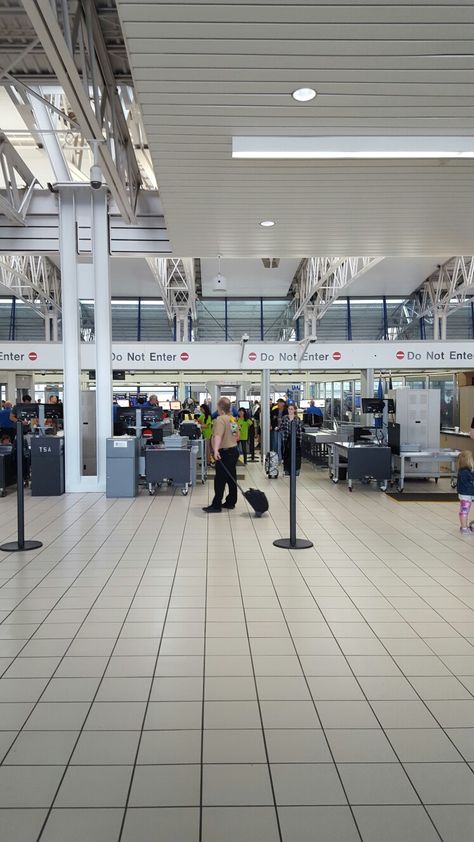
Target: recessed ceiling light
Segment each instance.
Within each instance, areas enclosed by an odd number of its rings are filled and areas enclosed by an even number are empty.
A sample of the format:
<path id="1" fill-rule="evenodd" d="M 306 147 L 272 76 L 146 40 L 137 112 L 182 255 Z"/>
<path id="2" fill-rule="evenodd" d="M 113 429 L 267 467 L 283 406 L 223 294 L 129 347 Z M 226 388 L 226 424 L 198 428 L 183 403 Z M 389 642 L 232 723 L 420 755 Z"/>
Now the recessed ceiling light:
<path id="1" fill-rule="evenodd" d="M 258 224 L 263 227 L 272 227 L 275 225 L 275 221 L 271 220 L 263 220 Z"/>
<path id="2" fill-rule="evenodd" d="M 301 102 L 306 102 L 310 101 L 316 97 L 316 91 L 311 88 L 303 87 L 293 91 L 292 96 L 296 101 Z"/>

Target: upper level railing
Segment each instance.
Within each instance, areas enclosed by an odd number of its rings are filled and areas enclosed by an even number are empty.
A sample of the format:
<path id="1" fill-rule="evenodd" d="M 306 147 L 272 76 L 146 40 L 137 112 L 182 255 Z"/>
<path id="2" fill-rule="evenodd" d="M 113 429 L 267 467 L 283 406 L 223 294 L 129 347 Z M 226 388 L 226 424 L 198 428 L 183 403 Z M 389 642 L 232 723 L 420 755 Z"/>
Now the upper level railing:
<path id="1" fill-rule="evenodd" d="M 213 342 L 238 341 L 247 332 L 251 341 L 298 341 L 298 323 L 293 321 L 293 304 L 286 299 L 245 299 L 204 298 L 197 301 L 197 319 L 191 327 L 194 341 Z M 340 299 L 332 305 L 322 319 L 318 321 L 318 338 L 322 341 L 339 340 L 370 341 L 396 338 L 393 332 L 396 328 L 397 310 L 401 304 L 400 299 L 387 299 L 384 306 L 383 299 Z M 173 330 L 161 300 L 136 299 L 113 299 L 112 304 L 112 333 L 114 341 L 168 342 L 173 340 Z M 40 315 L 17 299 L 0 296 L 0 341 L 17 340 L 44 341 L 44 322 Z M 447 339 L 474 340 L 474 304 L 470 302 L 449 315 L 447 321 Z M 81 332 L 83 341 L 95 341 L 94 302 L 82 301 L 81 306 Z M 420 322 L 414 322 L 406 339 L 433 339 L 433 325 L 425 319 L 423 337 L 420 333 Z"/>

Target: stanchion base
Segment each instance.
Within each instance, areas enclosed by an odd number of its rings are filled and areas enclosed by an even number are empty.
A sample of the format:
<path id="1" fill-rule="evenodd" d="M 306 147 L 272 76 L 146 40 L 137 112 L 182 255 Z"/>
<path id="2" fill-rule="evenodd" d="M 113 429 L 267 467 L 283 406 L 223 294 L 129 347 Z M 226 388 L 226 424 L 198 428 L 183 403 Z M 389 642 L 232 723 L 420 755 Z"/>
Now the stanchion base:
<path id="1" fill-rule="evenodd" d="M 313 547 L 313 543 L 309 540 L 298 538 L 294 544 L 292 544 L 290 538 L 281 538 L 273 541 L 273 545 L 280 548 L 291 549 L 293 550 L 298 549 L 305 549 Z"/>
<path id="2" fill-rule="evenodd" d="M 25 540 L 22 547 L 19 545 L 18 541 L 11 542 L 0 545 L 0 550 L 7 552 L 20 552 L 39 548 L 43 546 L 42 542 L 37 541 L 33 540 Z"/>

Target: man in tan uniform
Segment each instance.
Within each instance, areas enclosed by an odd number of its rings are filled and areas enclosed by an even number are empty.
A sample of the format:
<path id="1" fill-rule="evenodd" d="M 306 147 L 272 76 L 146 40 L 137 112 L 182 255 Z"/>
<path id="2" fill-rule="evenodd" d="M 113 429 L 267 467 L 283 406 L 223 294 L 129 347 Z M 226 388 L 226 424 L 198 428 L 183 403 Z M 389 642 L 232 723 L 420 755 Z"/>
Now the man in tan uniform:
<path id="1" fill-rule="evenodd" d="M 213 431 L 211 446 L 215 462 L 214 497 L 211 505 L 203 508 L 206 513 L 219 512 L 223 509 L 234 509 L 237 501 L 237 484 L 236 468 L 238 457 L 238 426 L 230 411 L 231 407 L 230 402 L 227 398 L 221 398 L 216 406 L 219 413 L 213 424 Z M 228 486 L 228 494 L 223 504 L 222 499 L 227 484 Z M 226 473 L 225 467 L 231 476 Z"/>

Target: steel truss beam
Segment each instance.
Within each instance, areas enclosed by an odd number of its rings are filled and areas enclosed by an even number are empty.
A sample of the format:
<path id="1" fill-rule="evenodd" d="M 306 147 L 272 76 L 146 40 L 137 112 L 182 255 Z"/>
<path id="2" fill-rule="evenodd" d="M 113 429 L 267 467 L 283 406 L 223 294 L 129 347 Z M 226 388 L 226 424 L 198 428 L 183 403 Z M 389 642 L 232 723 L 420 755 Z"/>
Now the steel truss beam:
<path id="1" fill-rule="evenodd" d="M 46 320 L 53 313 L 58 316 L 61 312 L 61 288 L 59 272 L 55 264 L 46 257 L 42 256 L 12 255 L 0 255 L 0 282 L 16 297 L 32 308 Z"/>
<path id="2" fill-rule="evenodd" d="M 439 319 L 445 327 L 446 318 L 453 312 L 470 301 L 474 296 L 474 256 L 460 256 L 451 258 L 434 272 L 413 295 L 402 304 L 396 314 L 396 323 L 391 332 L 392 339 L 400 339 L 415 322 L 423 318 L 430 322 L 435 322 L 435 338 L 442 338 L 443 328 L 437 331 Z"/>
<path id="3" fill-rule="evenodd" d="M 296 308 L 293 318 L 294 322 L 303 314 L 305 318 L 305 335 L 311 333 L 315 334 L 317 320 L 321 319 L 333 301 L 346 292 L 347 288 L 364 273 L 381 261 L 382 257 L 310 257 L 304 261 L 297 275 L 296 282 Z M 307 322 L 312 324 L 311 330 L 307 331 Z"/>
<path id="4" fill-rule="evenodd" d="M 5 215 L 8 219 L 17 224 L 26 225 L 26 216 L 35 186 L 38 184 L 37 180 L 4 134 L 0 132 L 0 166 L 4 188 L 0 190 L 0 213 Z"/>
<path id="5" fill-rule="evenodd" d="M 168 317 L 171 323 L 175 318 L 178 329 L 179 339 L 184 342 L 188 339 L 186 330 L 188 317 L 196 319 L 196 292 L 194 270 L 194 261 L 190 258 L 177 259 L 173 258 L 148 258 L 147 261 L 155 279 L 162 297 Z"/>
<path id="6" fill-rule="evenodd" d="M 141 176 L 130 138 L 111 63 L 93 0 L 79 0 L 73 18 L 68 14 L 69 4 L 60 0 L 22 0 L 23 5 L 44 49 L 81 131 L 83 136 L 92 147 L 96 147 L 98 160 L 106 183 L 125 220 L 130 223 L 137 221 L 135 213 L 141 181 Z"/>

